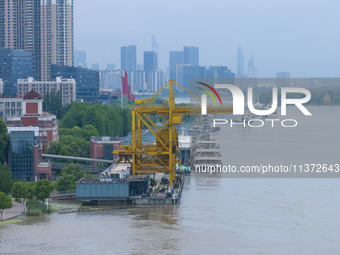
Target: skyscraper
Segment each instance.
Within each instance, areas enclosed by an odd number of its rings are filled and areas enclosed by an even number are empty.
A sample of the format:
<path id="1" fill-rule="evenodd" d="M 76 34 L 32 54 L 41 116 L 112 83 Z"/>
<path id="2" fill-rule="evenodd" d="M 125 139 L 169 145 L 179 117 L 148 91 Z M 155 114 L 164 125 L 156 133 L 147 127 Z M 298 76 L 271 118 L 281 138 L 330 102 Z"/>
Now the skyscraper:
<path id="1" fill-rule="evenodd" d="M 136 45 L 131 45 L 127 46 L 121 47 L 121 71 L 123 71 L 127 72 L 128 76 L 128 82 L 131 86 L 132 84 L 133 89 L 135 88 L 136 66 Z"/>
<path id="2" fill-rule="evenodd" d="M 12 49 L 22 49 L 26 51 L 34 53 L 36 57 L 37 73 L 37 77 L 42 80 L 46 80 L 50 79 L 50 64 L 73 66 L 73 0 L 0 0 L 0 46 Z"/>
<path id="3" fill-rule="evenodd" d="M 156 71 L 158 67 L 157 58 L 157 53 L 152 51 L 144 51 L 144 63 L 145 79 L 147 86 L 147 87 L 151 92 L 150 88 L 155 86 L 151 86 L 150 84 L 154 83 L 152 77 L 152 72 L 150 71 Z"/>
<path id="4" fill-rule="evenodd" d="M 144 51 L 144 70 L 145 72 L 155 70 L 157 70 L 158 66 L 157 61 L 157 53 L 152 51 Z"/>
<path id="5" fill-rule="evenodd" d="M 4 88 L 4 93 L 8 96 L 16 96 L 17 92 L 17 79 L 24 79 L 30 77 L 35 77 L 36 73 L 35 56 L 32 52 L 28 52 L 23 50 L 10 49 L 6 48 L 0 48 L 0 78 L 2 78 L 4 85 L 3 90 Z"/>
<path id="6" fill-rule="evenodd" d="M 122 71 L 131 72 L 135 72 L 136 70 L 136 45 L 131 45 L 127 46 L 121 47 L 121 69 Z"/>
<path id="7" fill-rule="evenodd" d="M 184 46 L 184 64 L 189 64 L 193 66 L 199 66 L 199 49 L 198 47 L 188 46 Z"/>
<path id="8" fill-rule="evenodd" d="M 175 80 L 177 80 L 176 75 L 176 69 L 177 65 L 182 64 L 184 64 L 184 52 L 182 51 L 170 51 L 169 54 L 169 78 Z"/>
<path id="9" fill-rule="evenodd" d="M 244 53 L 242 48 L 241 47 L 237 47 L 237 76 L 240 77 L 244 77 Z"/>
<path id="10" fill-rule="evenodd" d="M 257 76 L 257 74 L 255 66 L 254 56 L 252 54 L 249 58 L 248 63 L 248 68 L 247 77 L 250 78 L 256 78 Z"/>

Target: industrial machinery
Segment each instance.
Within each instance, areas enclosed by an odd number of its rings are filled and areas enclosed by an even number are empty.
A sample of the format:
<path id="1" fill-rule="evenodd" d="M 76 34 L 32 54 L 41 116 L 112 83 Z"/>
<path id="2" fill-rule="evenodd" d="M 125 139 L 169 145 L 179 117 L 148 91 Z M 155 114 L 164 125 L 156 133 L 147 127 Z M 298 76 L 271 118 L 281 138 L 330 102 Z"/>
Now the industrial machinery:
<path id="1" fill-rule="evenodd" d="M 135 104 L 132 110 L 132 144 L 123 146 L 118 150 L 112 152 L 119 155 L 119 162 L 127 161 L 131 161 L 131 175 L 144 175 L 150 173 L 169 173 L 169 188 L 175 180 L 176 164 L 180 164 L 176 158 L 175 153 L 179 151 L 178 144 L 178 130 L 175 126 L 181 123 L 183 115 L 194 114 L 201 114 L 201 106 L 176 107 L 175 102 L 175 85 L 177 85 L 196 99 L 199 104 L 200 99 L 185 88 L 173 80 L 169 80 L 154 94 L 148 99 L 135 100 Z M 142 132 L 143 126 L 150 130 L 156 139 L 156 144 L 143 144 L 142 139 Z M 207 114 L 228 113 L 232 113 L 232 108 L 228 107 L 218 107 L 214 108 L 208 105 L 207 110 Z M 169 96 L 162 104 L 156 105 L 156 99 L 165 89 L 169 89 Z M 156 125 L 154 118 L 155 115 L 159 116 L 163 122 L 162 126 Z"/>

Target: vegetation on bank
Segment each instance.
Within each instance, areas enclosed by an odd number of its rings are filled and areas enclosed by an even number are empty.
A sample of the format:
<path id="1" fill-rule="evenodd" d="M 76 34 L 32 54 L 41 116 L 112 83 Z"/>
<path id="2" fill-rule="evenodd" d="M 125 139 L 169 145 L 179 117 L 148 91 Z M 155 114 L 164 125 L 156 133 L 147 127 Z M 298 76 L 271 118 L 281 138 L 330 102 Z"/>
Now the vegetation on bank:
<path id="1" fill-rule="evenodd" d="M 43 204 L 37 201 L 35 201 L 31 200 L 27 202 L 27 210 L 26 215 L 29 216 L 42 216 L 43 214 L 50 213 L 53 211 L 51 207 L 49 206 L 47 207 Z"/>
<path id="2" fill-rule="evenodd" d="M 7 196 L 5 193 L 1 192 L 0 193 L 0 221 L 2 221 L 2 218 L 3 212 L 5 209 L 9 209 L 13 206 L 12 201 L 12 200 L 11 196 Z"/>

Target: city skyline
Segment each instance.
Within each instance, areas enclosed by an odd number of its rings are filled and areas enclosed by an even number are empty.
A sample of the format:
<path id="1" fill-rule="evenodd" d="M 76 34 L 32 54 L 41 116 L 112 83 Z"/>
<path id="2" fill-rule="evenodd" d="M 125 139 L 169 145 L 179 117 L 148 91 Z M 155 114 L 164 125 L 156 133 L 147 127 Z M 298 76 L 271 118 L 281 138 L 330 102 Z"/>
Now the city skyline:
<path id="1" fill-rule="evenodd" d="M 328 1 L 327 5 L 319 1 L 278 1 L 272 2 L 261 0 L 256 2 L 248 1 L 233 3 L 214 0 L 208 3 L 203 3 L 198 6 L 191 0 L 183 2 L 177 0 L 167 3 L 160 3 L 153 1 L 132 1 L 129 5 L 129 9 L 127 13 L 119 11 L 127 4 L 119 0 L 115 2 L 104 0 L 99 5 L 93 1 L 86 0 L 79 2 L 75 2 L 75 49 L 88 51 L 88 62 L 92 63 L 97 62 L 103 67 L 108 63 L 114 63 L 118 66 L 120 59 L 120 47 L 133 44 L 137 44 L 137 64 L 143 64 L 143 52 L 152 50 L 152 35 L 156 36 L 158 47 L 159 68 L 165 70 L 169 63 L 169 51 L 180 51 L 184 45 L 192 45 L 200 48 L 200 66 L 219 65 L 225 65 L 230 67 L 232 71 L 236 73 L 236 50 L 238 46 L 242 47 L 245 53 L 245 62 L 249 59 L 250 55 L 254 55 L 256 59 L 257 77 L 275 77 L 276 72 L 291 72 L 292 76 L 299 77 L 310 76 L 333 77 L 338 75 L 337 60 L 340 56 L 338 48 L 340 38 L 335 32 L 340 19 L 336 12 L 340 4 L 335 1 Z M 88 19 L 84 12 L 90 9 L 92 18 Z M 163 20 L 172 20 L 164 23 Z M 111 24 L 120 24 L 115 26 Z"/>

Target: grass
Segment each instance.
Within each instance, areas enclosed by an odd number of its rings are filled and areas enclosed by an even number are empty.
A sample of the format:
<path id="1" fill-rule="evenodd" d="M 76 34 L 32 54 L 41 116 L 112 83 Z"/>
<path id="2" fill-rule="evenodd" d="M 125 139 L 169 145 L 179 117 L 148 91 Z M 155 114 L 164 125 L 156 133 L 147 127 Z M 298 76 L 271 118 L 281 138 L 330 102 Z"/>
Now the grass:
<path id="1" fill-rule="evenodd" d="M 0 221 L 0 227 L 8 224 L 16 224 L 21 223 L 24 221 L 21 219 L 12 219 L 10 220 Z"/>
<path id="2" fill-rule="evenodd" d="M 52 211 L 51 207 L 47 208 L 46 207 L 46 206 L 41 203 L 37 201 L 30 201 L 26 204 L 28 205 L 28 209 L 26 213 L 27 216 L 41 216 L 46 213 L 51 213 Z"/>

